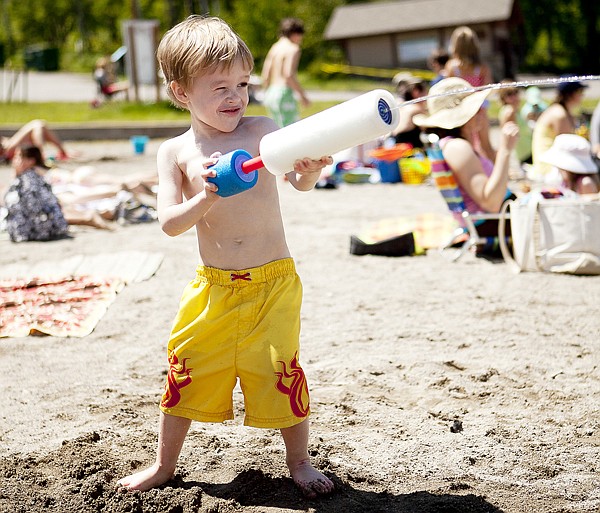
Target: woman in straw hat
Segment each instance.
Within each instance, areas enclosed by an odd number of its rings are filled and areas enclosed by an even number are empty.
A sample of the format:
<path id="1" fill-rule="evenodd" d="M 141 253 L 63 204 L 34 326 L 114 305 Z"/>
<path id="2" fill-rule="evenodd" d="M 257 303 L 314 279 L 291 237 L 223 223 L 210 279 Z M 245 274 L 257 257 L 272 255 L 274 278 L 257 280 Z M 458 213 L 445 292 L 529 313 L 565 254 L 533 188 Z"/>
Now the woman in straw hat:
<path id="1" fill-rule="evenodd" d="M 452 77 L 441 80 L 431 88 L 427 102 L 428 114 L 421 114 L 414 116 L 413 120 L 415 124 L 424 128 L 426 132 L 438 134 L 440 141 L 440 145 L 445 160 L 455 177 L 467 210 L 472 213 L 491 212 L 499 212 L 503 202 L 509 195 L 507 187 L 510 157 L 518 138 L 518 126 L 513 122 L 507 122 L 501 129 L 501 135 L 495 161 L 493 162 L 476 151 L 474 143 L 481 125 L 480 107 L 492 90 L 469 92 L 472 88 L 469 83 L 459 77 Z M 481 236 L 497 236 L 497 223 L 486 222 L 477 226 Z"/>

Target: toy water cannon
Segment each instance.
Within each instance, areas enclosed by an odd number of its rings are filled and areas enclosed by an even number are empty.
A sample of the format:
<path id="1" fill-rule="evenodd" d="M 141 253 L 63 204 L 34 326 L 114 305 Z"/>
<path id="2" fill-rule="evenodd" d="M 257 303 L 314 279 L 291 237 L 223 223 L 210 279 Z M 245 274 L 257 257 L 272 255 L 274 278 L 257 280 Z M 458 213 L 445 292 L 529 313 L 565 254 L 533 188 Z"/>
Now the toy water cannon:
<path id="1" fill-rule="evenodd" d="M 398 105 L 392 94 L 387 91 L 379 89 L 371 91 L 263 136 L 259 144 L 259 156 L 253 158 L 249 153 L 243 150 L 236 150 L 221 156 L 213 167 L 216 172 L 216 177 L 207 179 L 218 186 L 218 194 L 223 197 L 231 196 L 249 189 L 255 185 L 258 179 L 258 170 L 263 167 L 276 176 L 293 171 L 295 161 L 307 157 L 317 160 L 325 156 L 368 142 L 391 132 L 399 123 Z"/>

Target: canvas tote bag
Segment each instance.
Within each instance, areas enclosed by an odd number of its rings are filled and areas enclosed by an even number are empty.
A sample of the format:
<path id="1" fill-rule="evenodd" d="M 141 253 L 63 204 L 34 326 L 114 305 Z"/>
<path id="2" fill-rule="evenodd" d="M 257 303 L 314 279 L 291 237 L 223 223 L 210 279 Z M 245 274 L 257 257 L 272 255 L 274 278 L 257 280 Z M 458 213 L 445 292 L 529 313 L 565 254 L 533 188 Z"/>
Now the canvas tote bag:
<path id="1" fill-rule="evenodd" d="M 538 271 L 593 275 L 600 274 L 600 196 L 596 195 L 590 199 L 579 197 L 566 197 L 547 199 L 538 192 L 533 192 L 516 201 L 508 201 L 503 205 L 499 227 L 499 238 L 502 254 L 505 260 L 516 272 L 527 271 Z M 509 210 L 513 245 L 513 256 L 509 253 L 504 234 L 504 223 Z"/>

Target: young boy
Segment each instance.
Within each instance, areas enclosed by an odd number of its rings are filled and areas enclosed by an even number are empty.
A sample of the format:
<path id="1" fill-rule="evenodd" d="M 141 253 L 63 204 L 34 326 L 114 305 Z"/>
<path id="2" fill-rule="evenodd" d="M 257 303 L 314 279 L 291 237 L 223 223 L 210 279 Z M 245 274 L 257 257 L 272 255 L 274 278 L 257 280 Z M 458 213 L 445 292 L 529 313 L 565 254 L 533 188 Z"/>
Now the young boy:
<path id="1" fill-rule="evenodd" d="M 187 132 L 162 144 L 157 155 L 159 177 L 158 210 L 161 227 L 169 236 L 176 236 L 195 226 L 201 262 L 196 277 L 184 291 L 168 345 L 169 371 L 162 400 L 157 457 L 152 467 L 119 480 L 119 484 L 132 490 L 146 490 L 164 483 L 173 476 L 180 451 L 192 420 L 218 422 L 233 418 L 232 391 L 238 377 L 245 397 L 245 425 L 280 429 L 286 446 L 286 462 L 295 483 L 310 498 L 333 491 L 333 483 L 311 465 L 307 451 L 309 402 L 306 381 L 298 360 L 302 288 L 286 243 L 275 177 L 262 168 L 256 186 L 240 194 L 224 198 L 217 196 L 217 187 L 206 179 L 215 175 L 210 168 L 222 154 L 241 148 L 257 156 L 259 142 L 264 135 L 279 128 L 272 120 L 264 117 L 243 117 L 248 101 L 248 84 L 254 60 L 248 48 L 226 23 L 219 19 L 191 16 L 166 33 L 159 46 L 157 55 L 172 102 L 191 111 L 191 128 Z M 323 157 L 318 161 L 304 159 L 296 162 L 294 171 L 287 174 L 288 181 L 298 190 L 307 191 L 313 188 L 323 167 L 331 163 L 331 157 Z"/>

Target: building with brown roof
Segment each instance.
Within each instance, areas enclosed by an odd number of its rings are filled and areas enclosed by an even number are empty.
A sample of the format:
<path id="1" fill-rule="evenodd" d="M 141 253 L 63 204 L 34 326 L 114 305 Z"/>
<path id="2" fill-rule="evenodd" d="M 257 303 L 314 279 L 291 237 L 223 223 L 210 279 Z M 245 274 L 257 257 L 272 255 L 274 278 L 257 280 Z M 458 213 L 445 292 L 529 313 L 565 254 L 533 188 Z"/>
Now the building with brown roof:
<path id="1" fill-rule="evenodd" d="M 482 58 L 492 69 L 496 79 L 514 76 L 518 62 L 523 53 L 523 22 L 517 0 L 402 0 L 398 1 L 345 5 L 335 9 L 323 35 L 326 40 L 337 41 L 343 48 L 348 64 L 355 66 L 365 66 L 383 68 L 426 68 L 429 55 L 437 48 L 447 48 L 451 33 L 457 26 L 466 25 L 475 30 L 480 40 Z"/>

